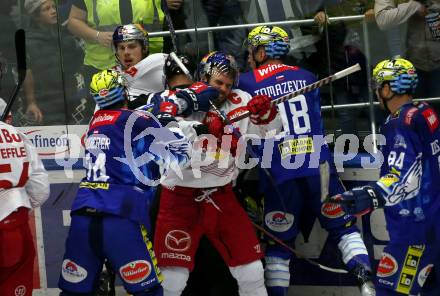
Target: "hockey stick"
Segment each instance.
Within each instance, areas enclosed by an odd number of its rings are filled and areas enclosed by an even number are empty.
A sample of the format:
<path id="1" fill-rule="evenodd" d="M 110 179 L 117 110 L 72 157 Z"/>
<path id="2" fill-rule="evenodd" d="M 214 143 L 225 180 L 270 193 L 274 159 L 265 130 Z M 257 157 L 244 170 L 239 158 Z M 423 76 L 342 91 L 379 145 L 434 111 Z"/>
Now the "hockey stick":
<path id="1" fill-rule="evenodd" d="M 170 36 L 173 47 L 173 51 L 169 54 L 170 56 L 187 76 L 192 80 L 193 80 L 193 78 L 190 72 L 180 60 L 177 56 L 176 53 L 178 52 L 177 45 L 177 35 L 175 32 L 172 20 L 170 15 L 168 6 L 166 0 L 162 0 L 162 5 L 170 33 Z"/>
<path id="2" fill-rule="evenodd" d="M 303 259 L 309 263 L 319 268 L 330 272 L 342 274 L 346 274 L 349 273 L 347 270 L 343 269 L 332 268 L 321 264 L 317 262 L 307 258 L 306 257 L 305 255 L 293 248 L 288 245 L 281 240 L 277 237 L 269 232 L 265 229 L 259 225 L 253 222 L 252 222 L 255 228 L 256 228 L 264 234 L 280 245 L 290 251 L 298 257 Z"/>
<path id="3" fill-rule="evenodd" d="M 328 199 L 329 193 L 330 172 L 330 169 L 328 161 L 319 164 L 320 182 L 321 198 L 321 202 L 323 202 Z"/>
<path id="4" fill-rule="evenodd" d="M 9 113 L 12 106 L 18 94 L 25 79 L 26 75 L 26 61 L 25 38 L 25 33 L 23 29 L 20 29 L 15 32 L 15 46 L 17 62 L 18 78 L 17 84 L 11 97 L 9 100 L 1 117 L 1 121 L 4 121 L 6 117 Z"/>
<path id="5" fill-rule="evenodd" d="M 175 32 L 174 28 L 169 11 L 168 5 L 166 1 L 167 0 L 162 0 L 162 6 L 170 33 L 170 36 L 173 47 L 173 51 L 176 52 L 177 52 L 177 35 Z"/>
<path id="6" fill-rule="evenodd" d="M 278 104 L 293 98 L 297 96 L 311 91 L 321 87 L 331 82 L 347 76 L 362 69 L 359 67 L 361 65 L 357 64 L 347 68 L 327 77 L 306 86 L 291 93 L 272 100 L 272 104 Z M 230 120 L 233 122 L 235 122 L 250 116 L 250 111 L 246 111 L 234 118 Z"/>

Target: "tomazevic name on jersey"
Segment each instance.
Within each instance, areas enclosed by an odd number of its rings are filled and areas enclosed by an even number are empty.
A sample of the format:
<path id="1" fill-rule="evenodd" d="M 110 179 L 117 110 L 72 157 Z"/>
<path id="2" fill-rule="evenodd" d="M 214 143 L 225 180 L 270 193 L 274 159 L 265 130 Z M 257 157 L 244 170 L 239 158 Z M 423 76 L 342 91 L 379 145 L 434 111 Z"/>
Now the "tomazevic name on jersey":
<path id="1" fill-rule="evenodd" d="M 260 95 L 267 95 L 271 97 L 279 97 L 293 92 L 298 89 L 305 87 L 307 85 L 306 80 L 288 80 L 290 81 L 286 81 L 272 85 L 271 85 L 255 90 L 255 94 Z M 278 75 L 280 76 L 276 76 L 276 79 L 284 80 L 284 76 L 282 75 Z"/>

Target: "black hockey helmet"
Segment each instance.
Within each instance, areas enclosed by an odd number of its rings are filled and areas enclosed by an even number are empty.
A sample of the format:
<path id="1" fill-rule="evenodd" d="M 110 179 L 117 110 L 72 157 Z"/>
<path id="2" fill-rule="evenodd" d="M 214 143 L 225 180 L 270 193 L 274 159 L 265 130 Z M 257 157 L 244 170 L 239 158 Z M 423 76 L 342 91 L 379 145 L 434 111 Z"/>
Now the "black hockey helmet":
<path id="1" fill-rule="evenodd" d="M 177 63 L 172 59 L 170 55 L 169 54 L 165 62 L 164 69 L 164 73 L 167 80 L 174 75 L 179 74 L 184 74 L 184 73 Z M 185 67 L 189 70 L 190 74 L 194 75 L 195 68 L 195 64 L 190 60 L 188 56 L 181 54 L 178 57 Z"/>

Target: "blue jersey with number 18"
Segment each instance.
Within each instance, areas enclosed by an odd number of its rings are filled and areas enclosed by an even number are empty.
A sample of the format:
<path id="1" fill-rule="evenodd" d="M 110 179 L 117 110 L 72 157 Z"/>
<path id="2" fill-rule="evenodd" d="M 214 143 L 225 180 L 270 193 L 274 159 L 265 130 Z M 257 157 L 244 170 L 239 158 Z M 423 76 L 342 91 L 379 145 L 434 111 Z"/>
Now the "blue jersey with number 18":
<path id="1" fill-rule="evenodd" d="M 279 183 L 294 178 L 319 174 L 319 162 L 330 159 L 328 147 L 324 140 L 320 109 L 320 98 L 319 89 L 300 95 L 277 105 L 282 125 L 282 129 L 274 139 L 265 139 L 265 146 L 270 147 L 268 141 L 274 141 L 272 160 L 270 170 L 275 179 Z M 291 93 L 316 81 L 316 77 L 310 72 L 298 67 L 281 64 L 268 64 L 241 75 L 238 87 L 252 95 L 267 95 L 274 99 Z"/>

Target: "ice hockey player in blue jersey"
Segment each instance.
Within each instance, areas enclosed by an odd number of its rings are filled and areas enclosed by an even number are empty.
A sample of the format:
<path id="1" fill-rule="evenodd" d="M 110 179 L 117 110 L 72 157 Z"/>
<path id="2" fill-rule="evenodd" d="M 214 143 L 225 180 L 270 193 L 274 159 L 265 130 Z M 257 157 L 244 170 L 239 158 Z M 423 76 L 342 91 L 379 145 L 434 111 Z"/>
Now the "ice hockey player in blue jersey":
<path id="1" fill-rule="evenodd" d="M 385 136 L 386 144 L 381 148 L 384 158 L 379 180 L 366 186 L 350 190 L 332 198 L 342 200 L 345 211 L 355 215 L 365 214 L 377 208 L 383 208 L 390 240 L 384 250 L 376 273 L 377 279 L 377 296 L 402 295 L 418 295 L 439 256 L 439 246 L 440 188 L 440 138 L 439 119 L 434 109 L 425 102 L 412 102 L 418 80 L 415 68 L 408 60 L 400 58 L 380 62 L 373 70 L 374 90 L 382 107 L 390 113 L 380 131 Z"/>
<path id="2" fill-rule="evenodd" d="M 293 244 L 300 229 L 301 217 L 314 215 L 329 233 L 329 238 L 338 243 L 344 262 L 352 273 L 358 277 L 361 285 L 362 295 L 372 295 L 374 291 L 369 275 L 371 271 L 367 249 L 355 224 L 356 218 L 346 214 L 339 205 L 323 205 L 321 199 L 319 163 L 330 160 L 329 148 L 323 139 L 323 131 L 320 113 L 320 94 L 318 89 L 278 104 L 279 116 L 271 124 L 275 132 L 266 137 L 262 165 L 267 167 L 274 181 L 266 179 L 265 174 L 260 174 L 264 195 L 264 220 L 267 230 L 289 244 Z M 238 88 L 254 95 L 268 95 L 274 99 L 290 93 L 316 81 L 315 75 L 299 67 L 286 65 L 282 61 L 289 51 L 289 39 L 287 34 L 282 28 L 274 26 L 258 26 L 249 33 L 247 43 L 249 56 L 248 60 L 253 70 L 240 76 Z M 292 254 L 281 246 L 269 241 L 265 257 L 266 264 L 265 271 L 266 285 L 270 296 L 286 296 L 290 283 L 290 272 L 289 265 Z M 331 174 L 329 182 L 329 195 L 345 192 L 336 174 Z M 273 143 L 273 152 L 270 165 L 265 161 L 267 143 Z"/>
<path id="3" fill-rule="evenodd" d="M 175 128 L 163 128 L 155 118 L 144 112 L 127 110 L 127 90 L 121 74 L 113 70 L 105 70 L 94 75 L 90 87 L 92 96 L 100 108 L 94 115 L 90 123 L 85 146 L 85 158 L 86 176 L 80 183 L 78 192 L 71 209 L 71 225 L 66 243 L 66 248 L 59 281 L 61 295 L 93 295 L 97 286 L 98 278 L 105 258 L 118 275 L 128 293 L 138 296 L 160 296 L 164 294 L 161 285 L 162 277 L 156 265 L 156 260 L 148 234 L 149 221 L 148 210 L 161 176 L 164 171 L 186 165 L 189 161 L 190 145 L 187 139 Z"/>

